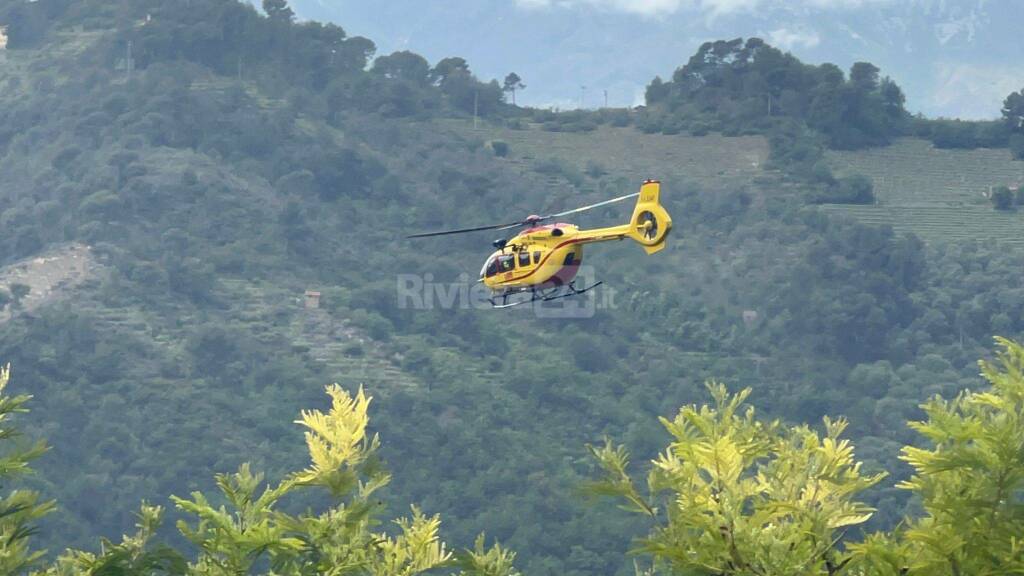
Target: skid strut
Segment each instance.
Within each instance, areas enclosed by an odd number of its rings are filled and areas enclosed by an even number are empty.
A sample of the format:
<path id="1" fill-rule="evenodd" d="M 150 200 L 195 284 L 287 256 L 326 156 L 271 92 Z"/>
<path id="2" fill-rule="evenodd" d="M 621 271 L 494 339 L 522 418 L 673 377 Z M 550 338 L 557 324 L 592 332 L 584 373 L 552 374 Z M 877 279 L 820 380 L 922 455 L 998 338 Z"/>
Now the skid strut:
<path id="1" fill-rule="evenodd" d="M 583 294 L 604 283 L 599 281 L 584 288 L 577 288 L 573 282 L 570 282 L 564 286 L 555 287 L 545 291 L 538 290 L 533 288 L 518 292 L 506 292 L 497 297 L 487 298 L 493 308 L 498 309 L 509 308 L 539 301 L 544 302 L 570 297 Z M 510 297 L 515 295 L 529 293 L 530 297 L 510 302 Z"/>

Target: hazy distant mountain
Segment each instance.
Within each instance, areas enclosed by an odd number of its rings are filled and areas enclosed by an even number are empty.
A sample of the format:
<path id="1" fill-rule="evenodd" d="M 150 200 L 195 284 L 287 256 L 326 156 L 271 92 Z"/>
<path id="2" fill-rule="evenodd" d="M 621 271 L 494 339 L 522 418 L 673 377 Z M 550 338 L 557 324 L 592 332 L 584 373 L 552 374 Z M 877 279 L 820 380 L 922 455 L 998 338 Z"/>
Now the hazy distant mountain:
<path id="1" fill-rule="evenodd" d="M 1020 30 L 1024 9 L 1021 0 L 446 0 L 437 3 L 417 0 L 292 0 L 301 17 L 335 21 L 351 34 L 368 36 L 378 44 L 379 54 L 409 48 L 434 61 L 451 54 L 465 57 L 479 76 L 500 78 L 515 70 L 528 86 L 519 102 L 534 105 L 578 106 L 581 96 L 586 107 L 601 106 L 605 90 L 610 105 L 640 104 L 644 87 L 654 75 L 669 76 L 703 41 L 757 35 L 809 62 L 831 61 L 845 68 L 857 60 L 870 60 L 898 81 L 908 95 L 908 108 L 925 114 L 977 118 L 997 116 L 1005 94 L 1024 86 L 1024 44 Z"/>

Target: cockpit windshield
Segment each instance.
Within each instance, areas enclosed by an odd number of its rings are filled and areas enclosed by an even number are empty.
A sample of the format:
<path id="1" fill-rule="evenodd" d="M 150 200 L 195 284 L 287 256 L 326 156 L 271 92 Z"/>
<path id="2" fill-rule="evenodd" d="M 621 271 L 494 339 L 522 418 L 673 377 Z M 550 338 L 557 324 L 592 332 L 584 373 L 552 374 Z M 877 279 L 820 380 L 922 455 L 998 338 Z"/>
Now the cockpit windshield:
<path id="1" fill-rule="evenodd" d="M 481 277 L 485 277 L 489 278 L 497 274 L 511 271 L 515 269 L 516 256 L 512 254 L 499 254 L 491 257 L 486 263 L 481 271 Z"/>
<path id="2" fill-rule="evenodd" d="M 481 271 L 481 277 L 492 277 L 497 273 L 498 269 L 498 260 L 497 256 L 492 256 L 486 263 L 484 267 Z"/>

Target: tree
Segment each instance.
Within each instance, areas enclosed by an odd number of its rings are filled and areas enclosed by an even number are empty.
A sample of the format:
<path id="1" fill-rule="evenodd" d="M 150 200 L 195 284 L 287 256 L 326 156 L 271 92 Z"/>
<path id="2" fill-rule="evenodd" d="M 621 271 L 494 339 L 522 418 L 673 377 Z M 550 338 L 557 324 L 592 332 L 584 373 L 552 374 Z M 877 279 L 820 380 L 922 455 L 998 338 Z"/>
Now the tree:
<path id="1" fill-rule="evenodd" d="M 39 561 L 43 555 L 44 551 L 33 551 L 30 546 L 30 538 L 36 531 L 35 522 L 55 509 L 53 501 L 41 501 L 38 493 L 32 490 L 12 490 L 0 499 L 0 574 L 19 574 Z M 6 387 L 10 379 L 10 365 L 0 367 L 0 437 L 8 449 L 0 458 L 0 482 L 5 483 L 30 472 L 29 464 L 48 450 L 45 443 L 41 441 L 27 447 L 10 442 L 21 434 L 11 425 L 10 420 L 15 414 L 27 412 L 25 405 L 32 397 L 27 395 L 11 396 L 6 395 Z"/>
<path id="2" fill-rule="evenodd" d="M 659 76 L 656 76 L 647 87 L 645 93 L 645 101 L 648 106 L 665 100 L 669 94 L 670 90 L 670 86 L 665 83 Z"/>
<path id="3" fill-rule="evenodd" d="M 294 20 L 294 13 L 288 4 L 287 0 L 263 0 L 262 5 L 264 11 L 272 21 L 290 23 Z"/>
<path id="4" fill-rule="evenodd" d="M 513 107 L 516 103 L 515 98 L 516 90 L 521 90 L 526 88 L 526 85 L 522 83 L 521 78 L 516 73 L 512 72 L 505 77 L 503 87 L 503 92 L 510 92 L 512 97 L 512 101 Z"/>
<path id="5" fill-rule="evenodd" d="M 10 288 L 11 300 L 15 308 L 21 308 L 21 302 L 31 291 L 31 286 L 21 283 L 13 283 L 8 287 Z"/>
<path id="6" fill-rule="evenodd" d="M 922 406 L 928 419 L 909 423 L 929 447 L 906 446 L 900 457 L 914 468 L 914 475 L 897 486 L 910 491 L 921 500 L 925 515 L 907 522 L 907 528 L 893 535 L 873 535 L 863 544 L 851 546 L 866 574 L 899 574 L 944 576 L 1024 573 L 1024 557 L 1021 552 L 1020 537 L 1024 530 L 1024 406 L 1024 346 L 998 337 L 997 343 L 1001 349 L 996 362 L 980 361 L 982 375 L 992 387 L 984 392 L 965 391 L 949 402 L 937 396 Z"/>
<path id="7" fill-rule="evenodd" d="M 125 150 L 121 150 L 113 154 L 108 161 L 108 164 L 112 166 L 116 169 L 116 186 L 118 190 L 122 189 L 126 180 L 126 170 L 129 165 L 139 160 L 139 156 L 137 153 Z"/>
<path id="8" fill-rule="evenodd" d="M 809 197 L 814 203 L 860 204 L 872 204 L 875 200 L 872 180 L 860 174 L 856 174 L 835 179 L 826 165 L 820 163 L 815 165 L 813 174 L 816 180 L 822 184 L 821 189 L 813 192 Z"/>
<path id="9" fill-rule="evenodd" d="M 345 575 L 415 575 L 457 566 L 460 576 L 519 576 L 513 566 L 514 554 L 497 545 L 486 549 L 483 536 L 478 537 L 472 550 L 454 556 L 439 538 L 440 517 L 426 515 L 414 506 L 410 517 L 394 521 L 397 531 L 376 532 L 376 516 L 382 505 L 376 493 L 391 481 L 378 459 L 379 438 L 367 434 L 369 398 L 360 389 L 354 397 L 335 384 L 326 388 L 332 402 L 329 412 L 303 411 L 297 423 L 303 426 L 311 464 L 304 470 L 290 474 L 276 484 L 267 484 L 262 474 L 253 472 L 248 464 L 243 464 L 236 473 L 216 476 L 220 506 L 198 491 L 186 498 L 171 496 L 176 507 L 190 519 L 177 522 L 180 533 L 199 550 L 197 556 L 187 555 L 153 541 L 162 517 L 162 508 L 143 504 L 137 533 L 117 544 L 105 540 L 99 554 L 68 550 L 44 574 L 48 576 L 81 576 L 107 574 L 148 576 L 156 574 L 195 575 L 249 574 L 263 565 L 280 576 Z M 334 504 L 319 514 L 309 510 L 292 515 L 279 509 L 285 498 L 312 489 L 324 490 Z M 38 557 L 38 553 L 26 557 L 15 569 Z M 0 535 L 20 534 L 3 531 L 4 520 L 0 520 Z M 5 407 L 12 406 L 0 401 L 0 421 Z M 14 464 L 19 464 L 27 458 L 22 454 Z M 28 504 L 27 492 L 19 497 Z M 14 399 L 23 403 L 27 396 Z M 27 456 L 37 455 L 41 447 Z"/>
<path id="10" fill-rule="evenodd" d="M 880 91 L 883 105 L 887 113 L 892 117 L 898 117 L 904 114 L 905 95 L 897 84 L 887 76 L 881 80 Z"/>
<path id="11" fill-rule="evenodd" d="M 1009 140 L 1009 147 L 1015 159 L 1024 159 L 1024 133 L 1011 133 Z"/>
<path id="12" fill-rule="evenodd" d="M 1017 132 L 1024 132 L 1024 88 L 1022 90 L 1009 94 L 1004 101 L 1001 111 L 1005 122 L 1010 129 Z"/>
<path id="13" fill-rule="evenodd" d="M 422 56 L 409 51 L 398 51 L 389 55 L 378 57 L 374 62 L 372 71 L 390 79 L 402 79 L 418 85 L 426 85 L 429 81 L 430 66 Z"/>
<path id="14" fill-rule="evenodd" d="M 852 558 L 837 545 L 844 531 L 868 520 L 874 511 L 854 497 L 881 480 L 885 474 L 863 476 L 853 457 L 853 445 L 840 437 L 847 421 L 824 419 L 824 436 L 806 426 L 787 428 L 776 422 L 757 421 L 753 407 L 741 410 L 750 388 L 732 396 L 722 384 L 709 383 L 713 406 L 684 406 L 673 420 L 660 419 L 673 438 L 669 446 L 652 464 L 643 494 L 627 473 L 628 451 L 607 441 L 602 448 L 589 447 L 603 472 L 601 479 L 589 485 L 590 493 L 618 497 L 629 509 L 649 517 L 654 526 L 648 536 L 642 540 L 638 550 L 652 557 L 655 572 L 735 575 L 778 575 L 837 574 Z"/>
<path id="15" fill-rule="evenodd" d="M 998 337 L 998 360 L 979 362 L 989 389 L 981 392 L 964 391 L 948 402 L 937 395 L 922 406 L 927 419 L 908 424 L 922 439 L 902 448 L 900 457 L 915 470 L 911 478 L 896 485 L 920 500 L 923 515 L 907 518 L 895 532 L 870 534 L 862 542 L 843 541 L 847 530 L 865 522 L 874 511 L 855 499 L 857 494 L 881 481 L 883 474 L 864 476 L 853 458 L 853 445 L 839 437 L 847 422 L 824 419 L 823 436 L 805 426 L 788 427 L 755 419 L 753 407 L 740 411 L 749 389 L 731 396 L 721 384 L 708 384 L 715 404 L 683 407 L 673 420 L 661 419 L 673 441 L 652 463 L 645 492 L 638 489 L 628 473 L 628 451 L 607 441 L 602 448 L 590 448 L 602 471 L 600 480 L 589 484 L 591 494 L 618 497 L 628 509 L 648 517 L 654 526 L 636 551 L 652 558 L 651 574 L 714 574 L 724 576 L 836 576 L 930 576 L 1024 574 L 1020 537 L 1024 530 L 1024 362 L 1024 346 Z"/>
<path id="16" fill-rule="evenodd" d="M 361 36 L 357 36 L 346 39 L 336 50 L 334 61 L 335 66 L 341 67 L 349 72 L 353 72 L 362 71 L 365 67 L 370 58 L 372 58 L 376 50 L 375 44 L 370 40 Z"/>
<path id="17" fill-rule="evenodd" d="M 442 90 L 452 106 L 467 113 L 475 112 L 482 116 L 488 116 L 496 111 L 501 104 L 502 90 L 496 79 L 486 83 L 479 82 L 472 74 L 461 72 L 456 72 L 447 77 L 442 85 Z"/>
<path id="18" fill-rule="evenodd" d="M 460 57 L 447 57 L 438 62 L 430 72 L 431 81 L 443 88 L 447 79 L 454 75 L 461 74 L 470 75 L 470 69 L 466 60 Z"/>
<path id="19" fill-rule="evenodd" d="M 860 174 L 855 174 L 850 176 L 841 178 L 838 183 L 840 199 L 839 201 L 843 203 L 858 204 L 870 204 L 874 202 L 875 198 L 873 191 L 873 182 L 868 178 Z"/>
<path id="20" fill-rule="evenodd" d="M 879 68 L 868 62 L 855 62 L 851 68 L 850 73 L 850 83 L 861 92 L 868 93 L 875 92 L 879 87 Z"/>
<path id="21" fill-rule="evenodd" d="M 995 209 L 1004 211 L 1009 210 L 1012 208 L 1014 200 L 1014 196 L 1011 190 L 1005 186 L 1000 186 L 993 189 L 990 195 L 990 200 Z"/>

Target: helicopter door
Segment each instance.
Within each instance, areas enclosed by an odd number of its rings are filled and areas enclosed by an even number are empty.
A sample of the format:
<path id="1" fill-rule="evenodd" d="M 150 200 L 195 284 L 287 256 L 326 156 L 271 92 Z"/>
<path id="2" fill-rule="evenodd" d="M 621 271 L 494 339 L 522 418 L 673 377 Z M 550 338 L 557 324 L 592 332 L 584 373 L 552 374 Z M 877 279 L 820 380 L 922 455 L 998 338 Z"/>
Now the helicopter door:
<path id="1" fill-rule="evenodd" d="M 518 259 L 518 266 L 521 268 L 530 266 L 530 253 L 525 250 L 519 252 Z"/>

